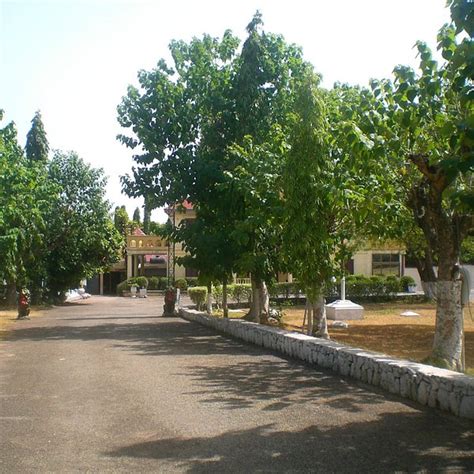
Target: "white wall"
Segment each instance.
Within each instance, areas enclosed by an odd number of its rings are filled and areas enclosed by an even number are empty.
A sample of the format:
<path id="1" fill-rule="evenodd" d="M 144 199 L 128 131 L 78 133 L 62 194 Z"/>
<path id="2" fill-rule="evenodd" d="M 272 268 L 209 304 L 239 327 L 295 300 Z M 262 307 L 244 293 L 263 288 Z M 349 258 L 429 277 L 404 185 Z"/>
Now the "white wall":
<path id="1" fill-rule="evenodd" d="M 415 291 L 422 291 L 421 282 L 417 269 L 413 267 L 405 267 L 405 274 L 414 278 L 417 286 Z M 471 301 L 474 301 L 474 265 L 463 265 L 468 271 L 470 276 L 471 284 Z M 434 267 L 436 273 L 437 271 L 437 267 Z"/>

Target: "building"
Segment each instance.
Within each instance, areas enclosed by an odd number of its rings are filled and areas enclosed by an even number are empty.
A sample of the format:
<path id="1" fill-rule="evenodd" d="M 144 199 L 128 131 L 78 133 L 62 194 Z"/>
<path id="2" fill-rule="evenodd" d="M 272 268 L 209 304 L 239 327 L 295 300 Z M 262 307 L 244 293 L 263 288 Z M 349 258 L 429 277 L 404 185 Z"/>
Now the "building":
<path id="1" fill-rule="evenodd" d="M 125 255 L 125 259 L 113 266 L 110 271 L 92 280 L 88 286 L 88 291 L 94 294 L 115 294 L 117 284 L 126 279 L 137 276 L 152 276 L 165 277 L 172 281 L 184 278 L 196 277 L 198 273 L 195 269 L 185 267 L 176 263 L 175 259 L 186 254 L 181 243 L 170 244 L 160 236 L 147 235 L 140 229 L 135 229 L 132 235 L 127 236 Z M 347 263 L 348 274 L 379 275 L 385 276 L 390 275 L 401 276 L 405 275 L 405 252 L 403 246 L 394 241 L 386 241 L 382 243 L 371 242 L 367 244 L 354 254 L 353 258 Z M 165 209 L 173 226 L 180 226 L 183 222 L 194 220 L 197 216 L 192 204 L 186 200 L 182 204 Z M 292 282 L 291 274 L 280 273 L 277 280 Z M 239 282 L 250 280 L 244 278 L 238 278 Z"/>

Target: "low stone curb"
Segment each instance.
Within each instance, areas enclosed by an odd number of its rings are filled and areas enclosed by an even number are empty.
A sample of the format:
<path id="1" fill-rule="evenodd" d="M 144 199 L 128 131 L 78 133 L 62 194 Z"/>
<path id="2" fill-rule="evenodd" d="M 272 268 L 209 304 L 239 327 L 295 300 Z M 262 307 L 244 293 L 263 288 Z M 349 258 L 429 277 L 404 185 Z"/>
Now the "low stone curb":
<path id="1" fill-rule="evenodd" d="M 462 417 L 474 419 L 474 378 L 452 371 L 394 358 L 381 354 L 351 347 L 335 342 L 241 320 L 216 318 L 192 309 L 180 308 L 180 317 L 210 327 L 239 339 L 267 348 L 304 361 L 308 363 L 330 369 L 344 376 L 348 376 L 425 405 L 447 411 Z"/>

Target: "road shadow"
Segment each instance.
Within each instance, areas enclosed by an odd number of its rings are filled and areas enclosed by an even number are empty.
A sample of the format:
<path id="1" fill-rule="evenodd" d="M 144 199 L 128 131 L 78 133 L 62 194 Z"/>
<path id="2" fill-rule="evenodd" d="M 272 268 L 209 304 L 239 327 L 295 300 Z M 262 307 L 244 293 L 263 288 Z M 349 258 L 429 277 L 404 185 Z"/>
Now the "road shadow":
<path id="1" fill-rule="evenodd" d="M 115 324 L 99 322 L 95 324 L 76 326 L 54 326 L 18 328 L 6 334 L 4 341 L 82 341 L 87 342 L 106 341 L 110 347 L 140 357 L 168 356 L 172 357 L 187 356 L 178 367 L 179 373 L 173 374 L 191 379 L 192 394 L 198 396 L 200 403 L 213 405 L 221 409 L 234 410 L 258 405 L 261 409 L 270 413 L 309 403 L 334 408 L 344 412 L 356 413 L 366 411 L 368 406 L 378 407 L 390 400 L 413 408 L 427 416 L 436 411 L 421 407 L 408 400 L 404 400 L 362 383 L 342 377 L 335 373 L 284 357 L 280 354 L 232 339 L 200 325 L 175 318 L 158 318 L 157 322 L 144 322 L 139 319 L 135 322 Z M 451 422 L 454 426 L 459 419 L 451 417 Z"/>
<path id="2" fill-rule="evenodd" d="M 232 339 L 200 325 L 173 318 L 161 318 L 155 323 L 141 322 L 114 324 L 106 323 L 91 325 L 34 327 L 18 328 L 6 335 L 6 341 L 82 341 L 86 342 L 105 341 L 110 342 L 111 347 L 140 357 L 167 356 L 175 357 L 187 356 L 176 375 L 192 379 L 193 394 L 198 396 L 202 404 L 217 404 L 226 409 L 239 409 L 260 404 L 263 410 L 270 412 L 279 411 L 296 404 L 318 403 L 353 412 L 363 411 L 364 406 L 386 403 L 387 398 L 376 388 L 367 389 L 366 385 L 346 379 L 332 372 L 317 368 L 256 346 Z M 226 356 L 212 358 L 212 364 L 208 356 Z"/>
<path id="3" fill-rule="evenodd" d="M 94 341 L 110 341 L 115 348 L 130 351 L 137 355 L 180 355 L 247 354 L 249 346 L 245 346 L 231 339 L 223 337 L 207 328 L 175 318 L 160 318 L 156 323 L 140 321 L 146 318 L 137 316 L 134 322 L 134 317 L 126 318 L 129 323 L 117 324 L 108 323 L 76 326 L 68 325 L 24 327 L 17 327 L 5 334 L 4 341 L 32 341 L 65 340 L 89 342 Z M 84 318 L 84 321 L 94 321 L 96 316 Z M 73 321 L 73 318 L 65 318 L 69 321 Z"/>
<path id="4" fill-rule="evenodd" d="M 192 395 L 198 395 L 202 403 L 233 410 L 259 405 L 263 411 L 273 412 L 283 410 L 289 407 L 309 403 L 318 406 L 334 407 L 347 412 L 361 412 L 367 409 L 367 405 L 379 405 L 387 402 L 387 397 L 375 387 L 369 391 L 366 385 L 342 377 L 334 373 L 290 359 L 286 359 L 280 356 L 274 357 L 266 351 L 264 359 L 253 360 L 249 357 L 234 361 L 215 362 L 211 365 L 197 361 L 184 372 L 177 374 L 192 379 L 194 388 Z M 390 396 L 388 398 L 400 401 Z M 246 353 L 251 356 L 252 352 Z"/>
<path id="5" fill-rule="evenodd" d="M 446 427 L 443 416 L 435 415 L 386 413 L 372 421 L 354 422 L 335 427 L 326 427 L 315 424 L 303 430 L 294 432 L 282 429 L 271 423 L 257 428 L 228 432 L 212 437 L 152 439 L 147 441 L 120 447 L 103 454 L 108 457 L 119 458 L 163 460 L 178 465 L 181 470 L 191 473 L 254 472 L 362 472 L 367 473 L 396 472 L 442 472 L 448 470 L 459 472 L 470 472 L 474 467 L 473 449 L 474 437 L 472 424 L 461 421 L 456 429 Z"/>

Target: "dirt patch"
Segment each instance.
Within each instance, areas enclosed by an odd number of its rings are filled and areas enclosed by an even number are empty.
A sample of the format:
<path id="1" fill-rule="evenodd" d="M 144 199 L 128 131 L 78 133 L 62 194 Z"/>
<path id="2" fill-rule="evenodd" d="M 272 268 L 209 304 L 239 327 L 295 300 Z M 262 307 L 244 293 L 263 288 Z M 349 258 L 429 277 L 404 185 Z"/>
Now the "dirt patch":
<path id="1" fill-rule="evenodd" d="M 7 331 L 9 327 L 13 325 L 17 322 L 18 310 L 16 309 L 6 309 L 0 307 L 0 340 L 2 339 L 2 335 Z M 45 307 L 38 308 L 32 307 L 30 314 L 30 319 L 38 317 L 41 312 Z"/>
<path id="2" fill-rule="evenodd" d="M 387 354 L 392 356 L 419 362 L 430 354 L 434 335 L 436 309 L 434 304 L 424 303 L 411 304 L 403 303 L 364 304 L 364 319 L 357 321 L 348 321 L 349 328 L 329 328 L 330 335 L 333 340 L 349 345 Z M 469 369 L 469 373 L 474 373 L 474 323 L 467 308 L 465 317 L 466 365 Z M 304 312 L 303 307 L 284 309 L 283 325 L 286 329 L 302 331 Z M 404 317 L 399 314 L 407 310 L 421 314 L 419 317 Z"/>

